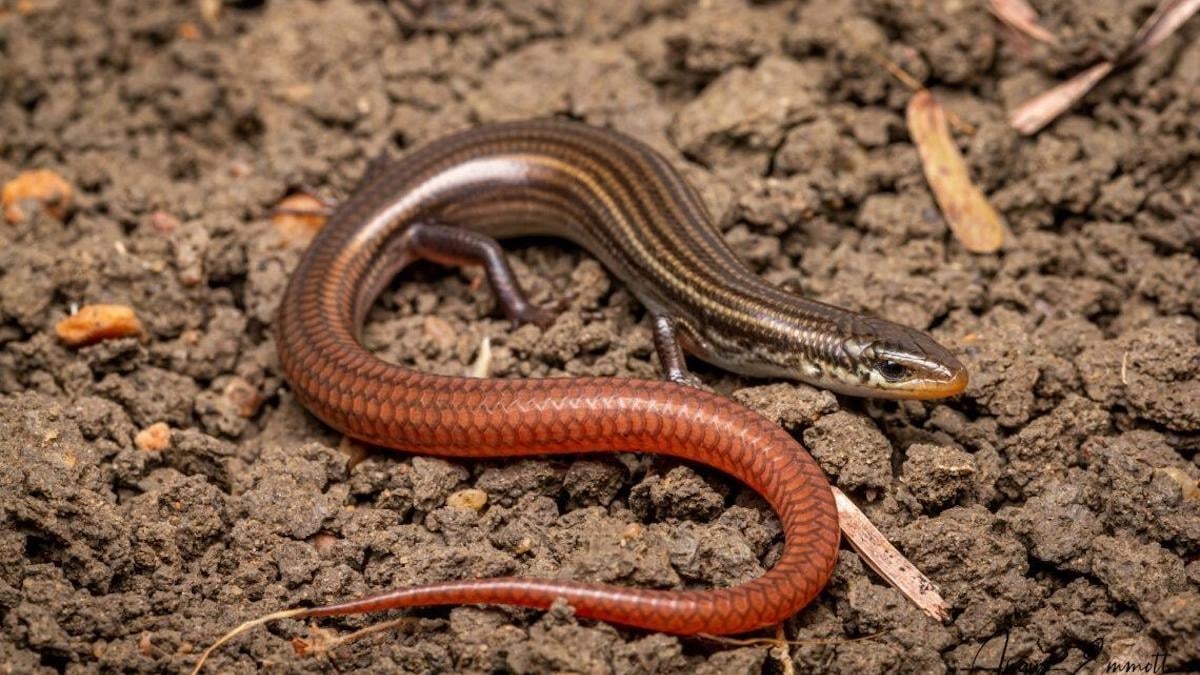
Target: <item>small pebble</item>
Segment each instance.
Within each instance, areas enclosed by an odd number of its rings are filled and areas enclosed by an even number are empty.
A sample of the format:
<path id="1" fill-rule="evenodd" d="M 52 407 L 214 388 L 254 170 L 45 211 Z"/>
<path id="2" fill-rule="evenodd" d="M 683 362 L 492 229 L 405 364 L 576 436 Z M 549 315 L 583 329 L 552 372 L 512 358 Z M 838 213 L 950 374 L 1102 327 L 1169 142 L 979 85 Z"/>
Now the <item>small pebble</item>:
<path id="1" fill-rule="evenodd" d="M 0 201 L 3 206 L 5 219 L 12 224 L 24 222 L 28 216 L 21 207 L 22 202 L 33 201 L 38 202 L 46 212 L 59 220 L 64 220 L 71 207 L 72 197 L 72 187 L 60 176 L 52 171 L 43 169 L 24 172 L 4 185 Z"/>
<path id="2" fill-rule="evenodd" d="M 448 496 L 446 500 L 447 506 L 459 509 L 472 510 L 477 512 L 481 511 L 486 504 L 488 499 L 487 493 L 482 490 L 471 488 L 458 491 Z"/>
<path id="3" fill-rule="evenodd" d="M 454 329 L 446 320 L 434 315 L 430 315 L 425 317 L 423 321 L 423 330 L 424 336 L 432 341 L 437 347 L 442 354 L 448 351 L 455 345 L 457 337 Z"/>
<path id="4" fill-rule="evenodd" d="M 244 178 L 252 174 L 253 174 L 253 167 L 244 161 L 239 160 L 235 160 L 230 163 L 228 168 L 230 176 L 237 178 Z"/>
<path id="5" fill-rule="evenodd" d="M 56 335 L 62 343 L 70 347 L 82 347 L 106 340 L 127 337 L 144 337 L 145 333 L 132 308 L 124 305 L 108 305 L 100 304 L 83 306 L 77 313 L 62 320 L 55 327 Z"/>
<path id="6" fill-rule="evenodd" d="M 150 214 L 147 220 L 150 227 L 159 233 L 168 234 L 178 229 L 181 224 L 179 220 L 169 212 L 161 210 L 156 210 Z"/>
<path id="7" fill-rule="evenodd" d="M 325 531 L 321 531 L 312 536 L 311 542 L 314 548 L 319 552 L 323 552 L 330 549 L 338 540 L 337 536 L 331 533 Z"/>
<path id="8" fill-rule="evenodd" d="M 283 96 L 287 101 L 297 104 L 304 103 L 313 97 L 314 89 L 311 84 L 301 82 L 287 85 L 282 89 Z"/>
<path id="9" fill-rule="evenodd" d="M 314 196 L 303 193 L 298 193 L 287 196 L 279 202 L 270 220 L 287 246 L 303 246 L 308 244 L 324 225 L 327 220 L 324 204 Z"/>
<path id="10" fill-rule="evenodd" d="M 1164 473 L 1179 485 L 1184 500 L 1200 501 L 1200 486 L 1198 486 L 1197 481 L 1193 479 L 1183 470 L 1175 467 L 1169 467 L 1160 470 Z"/>
<path id="11" fill-rule="evenodd" d="M 347 436 L 343 436 L 338 446 L 338 450 L 347 456 L 346 465 L 347 472 L 351 471 L 357 465 L 369 457 L 370 457 L 371 451 L 369 447 L 358 442 Z M 401 473 L 405 473 L 406 465 L 400 465 Z"/>
<path id="12" fill-rule="evenodd" d="M 171 438 L 171 430 L 167 424 L 160 422 L 151 425 L 137 433 L 135 437 L 135 445 L 140 450 L 148 452 L 160 452 L 166 449 L 170 446 Z"/>
<path id="13" fill-rule="evenodd" d="M 256 414 L 262 403 L 262 397 L 257 389 L 242 377 L 233 377 L 225 387 L 223 395 L 236 406 L 239 415 L 244 418 L 251 418 Z"/>
<path id="14" fill-rule="evenodd" d="M 202 33 L 199 27 L 194 22 L 185 22 L 180 24 L 176 31 L 176 36 L 187 41 L 197 41 L 201 39 Z"/>

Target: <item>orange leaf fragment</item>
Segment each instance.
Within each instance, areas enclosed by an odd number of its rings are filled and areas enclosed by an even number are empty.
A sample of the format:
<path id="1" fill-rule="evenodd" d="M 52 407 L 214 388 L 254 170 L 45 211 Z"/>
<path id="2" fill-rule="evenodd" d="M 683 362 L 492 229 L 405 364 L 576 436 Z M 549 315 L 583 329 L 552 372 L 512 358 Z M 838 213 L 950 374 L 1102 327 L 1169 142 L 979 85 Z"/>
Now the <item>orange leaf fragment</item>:
<path id="1" fill-rule="evenodd" d="M 64 219 L 70 209 L 72 198 L 72 189 L 68 182 L 53 171 L 42 169 L 23 172 L 14 179 L 5 184 L 0 199 L 3 205 L 5 219 L 10 223 L 15 224 L 22 222 L 27 218 L 21 206 L 21 202 L 29 200 L 39 202 L 45 211 L 60 221 Z"/>
<path id="2" fill-rule="evenodd" d="M 106 340 L 127 337 L 143 337 L 145 333 L 132 308 L 124 305 L 107 305 L 101 304 L 84 306 L 74 315 L 61 320 L 55 327 L 56 334 L 60 341 L 70 347 L 82 347 Z"/>
<path id="3" fill-rule="evenodd" d="M 287 245 L 307 245 L 327 221 L 327 206 L 314 196 L 304 193 L 296 193 L 286 197 L 275 207 L 271 219 L 273 224 Z"/>
<path id="4" fill-rule="evenodd" d="M 944 109 L 928 90 L 921 90 L 910 100 L 906 114 L 909 131 L 921 158 L 924 172 L 936 199 L 954 235 L 967 250 L 974 253 L 991 253 L 999 250 L 1003 243 L 1006 226 L 980 189 L 971 181 L 965 163 L 950 134 Z"/>

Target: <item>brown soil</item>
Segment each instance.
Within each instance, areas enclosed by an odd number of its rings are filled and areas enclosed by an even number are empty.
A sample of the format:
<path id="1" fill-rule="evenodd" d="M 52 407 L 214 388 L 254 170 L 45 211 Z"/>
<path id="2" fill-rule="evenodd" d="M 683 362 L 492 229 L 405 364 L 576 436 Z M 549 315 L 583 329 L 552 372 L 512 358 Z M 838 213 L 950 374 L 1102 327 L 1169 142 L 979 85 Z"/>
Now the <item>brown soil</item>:
<path id="1" fill-rule="evenodd" d="M 1082 106 L 1034 138 L 1019 138 L 1005 123 L 1006 110 L 1055 81 L 1120 50 L 1155 3 L 1035 0 L 1059 48 L 1017 46 L 979 2 L 868 0 L 583 3 L 570 0 L 431 2 L 420 17 L 400 2 L 229 1 L 210 25 L 195 2 L 21 0 L 0 3 L 0 182 L 34 167 L 56 170 L 75 188 L 75 212 L 64 222 L 39 213 L 0 232 L 0 672 L 181 671 L 221 630 L 263 612 L 410 584 L 513 573 L 669 588 L 733 584 L 762 572 L 778 550 L 778 524 L 755 497 L 725 477 L 646 457 L 466 464 L 374 452 L 346 474 L 347 446 L 297 406 L 275 368 L 270 322 L 299 247 L 283 242 L 268 213 L 293 185 L 309 185 L 335 197 L 349 190 L 370 156 L 486 120 L 562 114 L 623 130 L 660 147 L 695 183 L 736 247 L 761 274 L 817 298 L 924 328 L 965 356 L 973 377 L 967 394 L 940 405 L 844 400 L 805 386 L 746 380 L 697 364 L 704 381 L 785 424 L 949 599 L 954 619 L 943 627 L 924 617 L 847 551 L 821 599 L 785 625 L 796 669 L 852 673 L 933 672 L 997 665 L 1007 635 L 1007 664 L 1077 665 L 1163 654 L 1168 670 L 1200 670 L 1200 262 L 1200 22 L 1193 22 L 1138 64 L 1103 83 Z M 573 294 L 572 306 L 550 330 L 508 327 L 475 272 L 423 267 L 397 281 L 372 313 L 365 341 L 385 358 L 429 371 L 459 374 L 491 335 L 496 377 L 657 374 L 645 311 L 586 254 L 555 241 L 515 245 L 516 268 L 540 300 Z M 217 669 L 439 672 L 781 672 L 781 653 L 620 629 L 553 612 L 467 607 L 420 611 L 408 629 L 373 635 L 317 658 L 296 656 L 289 639 L 322 634 L 295 620 L 244 636 L 215 655 Z M 976 133 L 959 137 L 970 168 L 1014 231 L 1002 255 L 970 256 L 951 240 L 926 186 L 902 119 L 911 92 L 878 65 L 884 55 L 927 83 Z M 132 304 L 148 334 L 71 350 L 57 342 L 53 327 L 78 303 Z M 171 428 L 168 448 L 143 451 L 134 437 L 159 422 Z M 381 617 L 321 621 L 321 629 L 346 633 Z"/>

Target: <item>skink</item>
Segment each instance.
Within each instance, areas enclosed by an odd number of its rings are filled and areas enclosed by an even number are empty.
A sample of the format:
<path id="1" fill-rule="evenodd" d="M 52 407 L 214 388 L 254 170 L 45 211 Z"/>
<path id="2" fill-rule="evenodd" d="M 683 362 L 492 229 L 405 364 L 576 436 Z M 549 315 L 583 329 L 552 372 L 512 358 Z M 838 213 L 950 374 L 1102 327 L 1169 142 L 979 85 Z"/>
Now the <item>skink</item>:
<path id="1" fill-rule="evenodd" d="M 502 457 L 607 451 L 645 451 L 680 457 L 723 470 L 760 492 L 780 516 L 786 538 L 776 566 L 757 579 L 726 589 L 674 591 L 635 589 L 568 581 L 509 578 L 466 580 L 395 590 L 371 597 L 304 610 L 299 616 L 314 617 L 434 604 L 494 603 L 546 608 L 558 597 L 567 600 L 580 616 L 677 634 L 742 632 L 780 622 L 807 604 L 824 586 L 835 564 L 840 535 L 834 501 L 821 469 L 789 434 L 755 413 L 693 386 L 684 361 L 684 351 L 739 373 L 794 378 L 848 394 L 902 398 L 933 398 L 956 394 L 966 386 L 967 372 L 948 351 L 919 331 L 795 296 L 768 284 L 743 265 L 714 228 L 695 192 L 659 154 L 627 136 L 577 123 L 545 120 L 485 126 L 443 138 L 398 160 L 373 161 L 355 193 L 340 205 L 300 261 L 279 307 L 277 346 L 282 371 L 301 403 L 330 426 L 364 442 L 421 453 L 455 457 Z M 646 305 L 654 320 L 656 348 L 668 381 L 595 378 L 522 380 L 457 378 L 425 374 L 385 362 L 362 347 L 357 336 L 372 301 L 398 271 L 414 259 L 483 266 L 503 310 L 515 320 L 549 323 L 553 314 L 528 301 L 495 239 L 530 234 L 563 236 L 592 252 Z"/>

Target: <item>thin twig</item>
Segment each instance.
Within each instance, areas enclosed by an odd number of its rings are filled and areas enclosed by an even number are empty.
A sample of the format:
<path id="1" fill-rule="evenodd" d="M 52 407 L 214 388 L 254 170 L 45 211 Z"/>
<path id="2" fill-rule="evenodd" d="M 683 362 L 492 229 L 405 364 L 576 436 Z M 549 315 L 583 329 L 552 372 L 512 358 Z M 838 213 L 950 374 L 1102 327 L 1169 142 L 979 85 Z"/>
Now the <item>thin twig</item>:
<path id="1" fill-rule="evenodd" d="M 274 621 L 295 617 L 305 614 L 308 610 L 304 608 L 287 610 L 265 615 L 243 623 L 226 633 L 202 652 L 190 675 L 198 675 L 204 663 L 212 652 L 226 642 L 249 629 Z"/>
<path id="2" fill-rule="evenodd" d="M 1026 0 L 989 0 L 989 8 L 996 17 L 1015 30 L 1031 38 L 1047 44 L 1057 44 L 1057 38 L 1049 31 L 1040 24 L 1038 15 Z"/>
<path id="3" fill-rule="evenodd" d="M 875 50 L 871 50 L 869 53 L 872 57 L 894 77 L 904 85 L 914 92 L 922 90 L 924 87 L 923 83 L 918 80 L 893 61 Z"/>
<path id="4" fill-rule="evenodd" d="M 924 85 L 918 80 L 893 61 L 877 51 L 871 49 L 868 53 L 871 57 L 900 82 L 915 93 L 925 91 Z M 947 109 L 945 112 L 947 120 L 958 132 L 967 135 L 973 135 L 976 131 L 975 127 L 958 116 L 951 110 Z"/>
<path id="5" fill-rule="evenodd" d="M 900 591 L 929 616 L 943 623 L 949 618 L 949 606 L 938 592 L 936 586 L 893 546 L 842 491 L 834 486 L 833 491 L 843 534 L 852 546 L 869 566 Z"/>
<path id="6" fill-rule="evenodd" d="M 795 675 L 795 668 L 791 656 L 790 646 L 787 642 L 783 624 L 776 624 L 775 633 L 775 646 L 769 650 L 771 655 L 780 663 L 783 675 Z"/>
<path id="7" fill-rule="evenodd" d="M 331 639 L 326 643 L 320 646 L 319 652 L 328 655 L 338 648 L 372 634 L 387 631 L 399 627 L 413 628 L 418 622 L 414 617 L 401 617 L 394 619 L 377 623 L 342 636 Z"/>
<path id="8" fill-rule="evenodd" d="M 1163 0 L 1116 60 L 1097 63 L 1066 81 L 1021 104 L 1010 114 L 1010 125 L 1022 134 L 1029 135 L 1037 132 L 1079 101 L 1099 82 L 1119 66 L 1124 66 L 1141 57 L 1157 46 L 1195 14 L 1200 8 L 1200 0 Z"/>
<path id="9" fill-rule="evenodd" d="M 1132 41 L 1129 50 L 1118 60 L 1123 64 L 1138 59 L 1156 47 L 1200 10 L 1200 0 L 1165 0 L 1157 6 L 1155 11 L 1139 29 Z"/>

